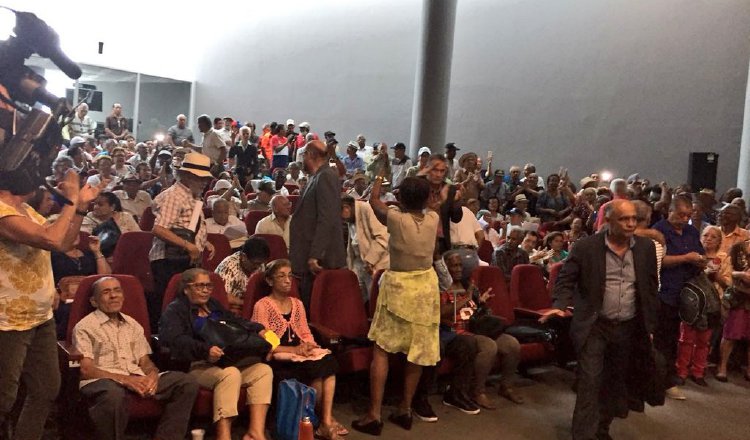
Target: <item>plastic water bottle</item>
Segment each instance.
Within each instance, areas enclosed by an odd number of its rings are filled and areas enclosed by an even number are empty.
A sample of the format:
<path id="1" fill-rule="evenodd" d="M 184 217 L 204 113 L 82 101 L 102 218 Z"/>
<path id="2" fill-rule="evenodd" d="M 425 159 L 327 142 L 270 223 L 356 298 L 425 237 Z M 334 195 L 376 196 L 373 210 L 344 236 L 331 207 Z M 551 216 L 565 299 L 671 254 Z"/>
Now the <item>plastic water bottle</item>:
<path id="1" fill-rule="evenodd" d="M 313 426 L 309 417 L 305 417 L 300 420 L 298 440 L 314 440 L 314 431 Z"/>

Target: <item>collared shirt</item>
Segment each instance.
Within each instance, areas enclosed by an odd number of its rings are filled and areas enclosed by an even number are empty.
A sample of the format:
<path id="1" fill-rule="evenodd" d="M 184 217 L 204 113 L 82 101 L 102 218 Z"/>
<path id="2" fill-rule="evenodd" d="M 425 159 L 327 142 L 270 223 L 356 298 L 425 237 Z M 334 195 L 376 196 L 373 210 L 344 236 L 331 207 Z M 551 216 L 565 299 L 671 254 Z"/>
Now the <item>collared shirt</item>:
<path id="1" fill-rule="evenodd" d="M 218 224 L 213 218 L 206 219 L 206 227 L 208 233 L 225 235 L 230 243 L 230 247 L 234 249 L 242 246 L 247 239 L 247 232 L 245 223 L 235 215 L 229 215 L 227 223 L 223 225 Z"/>
<path id="2" fill-rule="evenodd" d="M 276 216 L 272 213 L 262 219 L 257 223 L 255 233 L 258 234 L 269 234 L 281 236 L 286 244 L 288 251 L 290 240 L 290 231 L 291 215 L 287 220 L 283 227 L 279 223 Z"/>
<path id="3" fill-rule="evenodd" d="M 726 235 L 722 230 L 722 239 L 719 251 L 725 253 L 729 255 L 731 249 L 734 244 L 750 239 L 750 233 L 749 231 L 738 226 L 736 226 L 734 230 Z"/>
<path id="4" fill-rule="evenodd" d="M 154 226 L 159 226 L 169 230 L 174 227 L 189 228 L 196 199 L 194 199 L 190 189 L 178 181 L 173 185 L 163 191 L 154 199 L 152 207 L 155 217 Z M 165 247 L 166 243 L 161 239 L 154 237 L 152 246 L 149 255 L 149 261 L 155 261 L 160 260 L 165 258 Z M 207 229 L 205 226 L 205 220 L 201 211 L 195 239 L 195 243 L 199 250 L 203 251 L 207 238 Z"/>
<path id="5" fill-rule="evenodd" d="M 258 150 L 255 144 L 249 143 L 245 146 L 239 140 L 234 146 L 229 149 L 228 158 L 235 158 L 236 167 L 245 169 L 245 172 L 253 177 L 257 174 L 259 165 Z"/>
<path id="6" fill-rule="evenodd" d="M 151 206 L 152 202 L 152 199 L 148 192 L 141 190 L 138 191 L 135 197 L 132 200 L 124 190 L 117 190 L 113 193 L 120 199 L 123 210 L 125 212 L 140 218 L 147 207 Z"/>
<path id="7" fill-rule="evenodd" d="M 201 153 L 209 157 L 212 164 L 218 163 L 222 149 L 227 149 L 226 144 L 218 132 L 210 128 L 203 136 Z"/>
<path id="8" fill-rule="evenodd" d="M 118 136 L 128 129 L 128 122 L 126 118 L 122 116 L 118 117 L 112 115 L 105 118 L 105 127 L 109 129 L 113 133 Z"/>
<path id="9" fill-rule="evenodd" d="M 690 225 L 684 225 L 680 235 L 671 224 L 666 219 L 658 222 L 652 228 L 659 231 L 664 235 L 666 242 L 666 256 L 672 256 L 683 255 L 692 252 L 696 252 L 703 255 L 705 252 L 700 242 L 700 238 L 699 233 L 696 228 Z M 662 265 L 661 271 L 659 296 L 661 300 L 670 305 L 674 306 L 678 306 L 679 302 L 679 294 L 685 282 L 700 272 L 698 267 L 689 263 L 667 266 Z"/>
<path id="10" fill-rule="evenodd" d="M 117 318 L 111 318 L 100 310 L 95 310 L 79 321 L 73 329 L 73 346 L 86 358 L 92 359 L 96 367 L 113 374 L 146 376 L 138 362 L 143 356 L 151 354 L 151 350 L 145 336 L 143 327 L 131 317 L 122 313 L 118 314 Z M 82 387 L 99 379 L 81 380 L 80 385 Z"/>
<path id="11" fill-rule="evenodd" d="M 185 128 L 181 128 L 180 129 L 178 125 L 174 125 L 168 129 L 168 134 L 172 139 L 173 143 L 179 147 L 185 139 L 192 143 L 194 142 L 193 134 L 191 129 L 186 126 Z"/>
<path id="12" fill-rule="evenodd" d="M 270 204 L 266 203 L 264 203 L 256 198 L 256 199 L 249 201 L 247 205 L 247 211 L 271 211 L 271 209 Z"/>
<path id="13" fill-rule="evenodd" d="M 241 267 L 241 251 L 237 251 L 227 257 L 216 267 L 215 271 L 224 281 L 227 294 L 232 295 L 242 300 L 246 290 L 249 277 Z"/>
<path id="14" fill-rule="evenodd" d="M 615 252 L 608 238 L 605 236 L 606 258 L 605 282 L 601 314 L 605 319 L 620 321 L 626 321 L 633 318 L 636 312 L 636 289 L 635 285 L 636 279 L 632 249 L 635 244 L 635 239 L 631 238 L 628 249 L 622 257 Z"/>
<path id="15" fill-rule="evenodd" d="M 126 162 L 134 167 L 143 162 L 144 163 L 148 163 L 151 157 L 147 155 L 147 156 L 144 160 L 138 152 L 131 157 Z"/>
<path id="16" fill-rule="evenodd" d="M 509 244 L 506 242 L 494 251 L 492 259 L 492 265 L 499 267 L 505 276 L 506 280 L 510 280 L 513 267 L 519 264 L 529 264 L 529 255 L 525 250 L 519 247 L 512 249 Z"/>
<path id="17" fill-rule="evenodd" d="M 394 157 L 391 162 L 392 180 L 391 184 L 391 188 L 397 188 L 402 182 L 405 179 L 408 169 L 412 167 L 412 162 L 410 158 L 406 157 L 402 160 Z"/>
<path id="18" fill-rule="evenodd" d="M 79 118 L 77 113 L 67 125 L 68 129 L 69 138 L 71 139 L 76 136 L 88 136 L 93 135 L 96 128 L 96 122 L 94 121 L 87 115 L 82 119 Z"/>
<path id="19" fill-rule="evenodd" d="M 363 159 L 358 156 L 351 158 L 347 155 L 342 161 L 345 167 L 347 173 L 353 174 L 356 170 L 364 171 L 365 168 Z"/>

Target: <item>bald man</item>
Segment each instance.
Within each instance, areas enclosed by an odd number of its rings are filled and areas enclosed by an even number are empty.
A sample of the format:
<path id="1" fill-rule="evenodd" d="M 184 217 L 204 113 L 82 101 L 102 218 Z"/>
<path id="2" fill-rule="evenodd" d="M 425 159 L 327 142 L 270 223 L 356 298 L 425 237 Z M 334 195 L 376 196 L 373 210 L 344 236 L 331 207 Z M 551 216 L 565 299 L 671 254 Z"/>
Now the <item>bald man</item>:
<path id="1" fill-rule="evenodd" d="M 608 226 L 601 232 L 576 242 L 558 277 L 553 294 L 554 308 L 544 314 L 542 322 L 554 316 L 560 317 L 571 316 L 568 307 L 573 306 L 570 334 L 577 353 L 578 365 L 577 397 L 573 417 L 572 430 L 573 440 L 594 440 L 610 438 L 609 427 L 614 417 L 624 417 L 630 409 L 642 411 L 645 403 L 663 404 L 664 392 L 650 392 L 662 386 L 649 387 L 659 375 L 648 366 L 653 365 L 651 336 L 656 329 L 657 315 L 657 269 L 655 248 L 651 239 L 635 236 L 637 217 L 635 206 L 628 200 L 614 200 L 605 211 Z"/>
<path id="2" fill-rule="evenodd" d="M 314 277 L 322 270 L 346 267 L 346 255 L 343 239 L 342 225 L 340 217 L 341 209 L 341 187 L 338 172 L 329 165 L 330 150 L 323 141 L 314 140 L 307 143 L 299 158 L 303 163 L 304 170 L 310 177 L 290 222 L 290 256 L 293 272 L 300 280 L 301 299 L 308 310 Z"/>

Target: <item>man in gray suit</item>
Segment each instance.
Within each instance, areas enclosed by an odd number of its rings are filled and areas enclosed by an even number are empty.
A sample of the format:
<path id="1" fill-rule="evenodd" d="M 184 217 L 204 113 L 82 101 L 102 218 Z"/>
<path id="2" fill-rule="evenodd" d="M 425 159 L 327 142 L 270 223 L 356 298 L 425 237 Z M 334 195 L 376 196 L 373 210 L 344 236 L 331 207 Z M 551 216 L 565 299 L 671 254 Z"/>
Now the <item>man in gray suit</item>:
<path id="1" fill-rule="evenodd" d="M 617 200 L 610 203 L 604 211 L 608 226 L 604 231 L 576 242 L 558 277 L 553 294 L 554 307 L 541 318 L 542 323 L 552 316 L 568 316 L 567 308 L 572 305 L 574 309 L 570 329 L 570 334 L 577 353 L 577 397 L 573 417 L 572 431 L 574 440 L 599 440 L 610 439 L 608 431 L 614 417 L 625 417 L 629 409 L 643 411 L 644 401 L 652 405 L 663 404 L 663 390 L 658 382 L 660 378 L 653 357 L 651 337 L 656 327 L 656 297 L 658 289 L 655 247 L 650 239 L 634 236 L 636 225 L 636 209 L 629 200 Z"/>
<path id="2" fill-rule="evenodd" d="M 300 280 L 300 292 L 305 308 L 309 309 L 312 286 L 315 275 L 324 269 L 336 269 L 346 266 L 346 252 L 343 241 L 343 232 L 341 218 L 341 187 L 337 171 L 329 166 L 329 150 L 322 141 L 315 140 L 306 144 L 302 156 L 304 170 L 311 176 L 293 214 L 290 226 L 290 258 L 294 275 Z"/>

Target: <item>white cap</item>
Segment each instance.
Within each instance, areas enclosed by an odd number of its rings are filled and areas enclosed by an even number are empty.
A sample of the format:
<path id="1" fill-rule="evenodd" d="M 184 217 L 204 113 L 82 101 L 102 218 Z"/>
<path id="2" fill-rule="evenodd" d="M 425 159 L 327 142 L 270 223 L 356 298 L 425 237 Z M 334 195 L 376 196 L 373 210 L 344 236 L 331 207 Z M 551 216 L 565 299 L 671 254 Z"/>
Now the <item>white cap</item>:
<path id="1" fill-rule="evenodd" d="M 308 122 L 303 122 L 299 124 L 300 129 L 301 128 L 310 128 L 310 123 Z"/>
<path id="2" fill-rule="evenodd" d="M 72 138 L 69 143 L 71 147 L 78 145 L 84 144 L 86 142 L 84 138 L 79 136 L 76 136 Z"/>
<path id="3" fill-rule="evenodd" d="M 229 181 L 225 179 L 219 179 L 215 184 L 213 190 L 216 191 L 227 189 L 232 187 L 232 183 Z"/>
<path id="4" fill-rule="evenodd" d="M 420 156 L 425 153 L 426 153 L 429 155 L 431 155 L 431 151 L 429 147 L 421 147 L 418 151 L 418 156 Z"/>
<path id="5" fill-rule="evenodd" d="M 289 125 L 295 125 L 295 121 L 292 119 L 288 119 L 286 122 L 287 127 Z"/>

